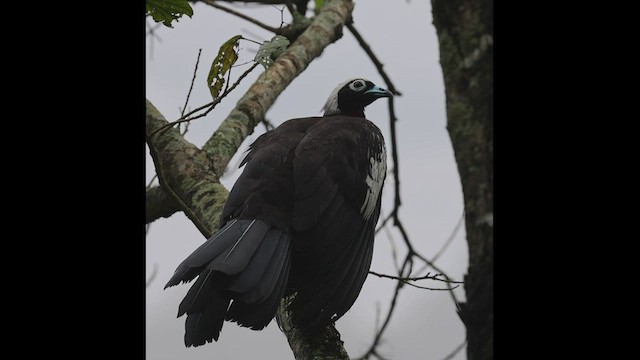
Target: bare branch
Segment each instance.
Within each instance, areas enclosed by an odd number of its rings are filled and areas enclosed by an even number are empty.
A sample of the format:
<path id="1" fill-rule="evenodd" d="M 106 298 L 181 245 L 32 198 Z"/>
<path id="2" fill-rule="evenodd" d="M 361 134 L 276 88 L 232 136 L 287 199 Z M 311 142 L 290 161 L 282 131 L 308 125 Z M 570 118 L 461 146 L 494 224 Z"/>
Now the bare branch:
<path id="1" fill-rule="evenodd" d="M 145 223 L 149 224 L 161 217 L 166 218 L 172 215 L 176 212 L 180 210 L 174 200 L 166 194 L 166 192 L 159 186 L 148 188 L 145 197 Z"/>
<path id="2" fill-rule="evenodd" d="M 260 64 L 256 62 L 238 78 L 236 82 L 230 87 L 225 90 L 222 95 L 218 97 L 211 102 L 199 107 L 183 116 L 179 119 L 175 121 L 168 123 L 161 127 L 157 129 L 151 134 L 152 136 L 169 128 L 174 126 L 174 125 L 186 122 L 189 122 L 196 119 L 204 117 L 216 107 L 230 92 L 234 90 L 239 83 L 254 69 Z M 191 117 L 186 117 L 206 108 L 207 110 L 201 114 Z"/>
<path id="3" fill-rule="evenodd" d="M 211 111 L 232 91 L 236 88 L 239 83 L 254 69 L 260 64 L 255 62 L 251 67 L 242 74 L 231 87 L 226 88 L 222 95 L 221 95 L 209 104 L 209 108 L 202 114 L 188 118 L 181 119 L 173 123 L 186 122 L 200 118 L 205 116 Z M 228 87 L 228 81 L 227 84 Z"/>
<path id="4" fill-rule="evenodd" d="M 438 276 L 443 276 L 443 274 L 430 275 L 430 273 L 424 276 L 416 277 L 401 277 L 383 274 L 378 273 L 373 271 L 369 271 L 369 275 L 370 274 L 377 276 L 381 278 L 385 278 L 403 281 L 406 282 L 411 281 L 426 280 L 426 279 L 444 282 L 450 283 L 463 284 L 465 283 L 460 281 L 447 280 L 438 278 Z"/>
<path id="5" fill-rule="evenodd" d="M 385 82 L 388 90 L 392 92 L 395 95 L 401 96 L 402 95 L 395 87 L 386 73 L 383 69 L 384 65 L 380 62 L 362 36 L 356 29 L 351 21 L 345 25 L 354 36 L 359 44 L 367 54 L 374 64 L 378 70 L 378 71 Z"/>
<path id="6" fill-rule="evenodd" d="M 255 25 L 264 29 L 271 32 L 278 33 L 279 29 L 273 27 L 265 24 L 255 19 L 234 10 L 220 5 L 215 2 L 217 1 L 207 0 L 201 0 L 201 2 L 205 3 L 215 8 L 233 15 L 243 19 L 254 24 Z"/>
<path id="7" fill-rule="evenodd" d="M 191 93 L 193 88 L 196 77 L 199 62 L 202 49 L 199 49 L 193 75 L 188 93 L 183 107 L 181 113 L 181 118 L 184 117 L 184 113 L 186 110 L 190 96 Z"/>
<path id="8" fill-rule="evenodd" d="M 168 123 L 162 114 L 147 99 L 146 110 L 146 140 L 153 160 L 160 185 L 170 199 L 178 209 L 182 210 L 204 236 L 208 238 L 218 226 L 218 223 L 228 192 L 220 183 L 214 172 L 209 167 L 209 163 L 204 153 L 182 137 L 177 129 L 170 128 L 163 132 L 156 135 L 157 131 Z"/>
<path id="9" fill-rule="evenodd" d="M 355 360 L 364 360 L 369 359 L 370 356 L 375 356 L 381 359 L 381 357 L 376 350 L 382 339 L 382 336 L 387 327 L 389 323 L 396 306 L 400 289 L 402 288 L 405 283 L 399 280 L 396 285 L 395 289 L 387 315 L 383 324 L 379 329 L 371 345 L 367 351 L 360 357 Z M 409 264 L 412 260 L 409 254 L 405 259 L 399 273 L 401 277 L 405 269 Z"/>
<path id="10" fill-rule="evenodd" d="M 150 53 L 150 60 L 153 60 L 154 46 L 154 41 L 156 40 L 161 43 L 162 39 L 158 36 L 156 30 L 163 24 L 159 23 L 154 26 L 150 25 L 147 18 L 146 21 L 146 25 L 148 29 L 146 36 L 151 36 L 151 40 L 149 43 L 150 49 L 149 47 Z"/>
<path id="11" fill-rule="evenodd" d="M 340 334 L 332 324 L 323 329 L 313 333 L 306 332 L 295 326 L 293 320 L 296 314 L 289 310 L 290 305 L 296 295 L 295 293 L 282 298 L 280 302 L 278 311 L 276 314 L 276 319 L 280 328 L 287 337 L 291 349 L 292 349 L 295 359 L 342 360 L 349 360 L 349 357 L 340 338 Z"/>
<path id="12" fill-rule="evenodd" d="M 270 131 L 275 129 L 275 126 L 268 120 L 263 118 L 262 123 L 264 126 L 266 131 Z"/>
<path id="13" fill-rule="evenodd" d="M 309 64 L 323 52 L 324 48 L 338 39 L 342 36 L 342 26 L 350 15 L 353 8 L 353 2 L 349 0 L 333 0 L 325 4 L 320 12 L 306 29 L 273 63 L 256 81 L 239 101 L 235 107 L 212 136 L 203 147 L 214 164 L 216 173 L 221 174 L 243 141 L 263 119 L 266 112 L 273 104 L 277 98 L 294 79 L 307 68 Z"/>
<path id="14" fill-rule="evenodd" d="M 375 233 L 376 234 L 380 231 L 386 226 L 388 221 L 392 219 L 394 215 L 394 213 L 393 212 L 386 216 L 376 230 Z"/>
<path id="15" fill-rule="evenodd" d="M 430 260 L 432 263 L 436 261 L 439 256 L 443 254 L 446 249 L 455 237 L 464 221 L 464 211 L 463 209 L 463 213 L 460 219 L 454 228 L 451 234 L 441 248 Z"/>
<path id="16" fill-rule="evenodd" d="M 467 342 L 464 340 L 461 344 L 456 347 L 453 351 L 444 358 L 441 360 L 448 360 L 453 359 L 454 356 L 463 349 Z"/>
<path id="17" fill-rule="evenodd" d="M 236 3 L 250 3 L 266 5 L 271 5 L 284 4 L 288 1 L 286 0 L 216 0 L 221 2 Z M 206 2 L 206 0 L 189 0 L 195 2 L 201 1 L 199 2 Z"/>
<path id="18" fill-rule="evenodd" d="M 154 262 L 153 267 L 152 273 L 150 276 L 147 280 L 146 283 L 146 288 L 148 288 L 155 278 L 157 274 L 158 270 L 158 264 Z"/>

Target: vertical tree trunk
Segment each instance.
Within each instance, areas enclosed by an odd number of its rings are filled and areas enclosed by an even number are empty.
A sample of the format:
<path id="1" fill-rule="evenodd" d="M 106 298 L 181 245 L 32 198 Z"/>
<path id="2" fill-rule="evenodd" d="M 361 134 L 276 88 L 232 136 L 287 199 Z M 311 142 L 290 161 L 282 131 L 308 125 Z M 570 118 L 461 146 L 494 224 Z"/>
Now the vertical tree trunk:
<path id="1" fill-rule="evenodd" d="M 453 146 L 464 195 L 466 228 L 469 251 L 469 266 L 465 281 L 467 302 L 461 305 L 460 316 L 467 329 L 467 354 L 469 360 L 493 360 L 493 354 L 493 1 L 451 0 L 432 0 L 433 22 L 438 34 L 440 49 L 440 60 L 443 71 L 446 91 L 447 126 Z"/>

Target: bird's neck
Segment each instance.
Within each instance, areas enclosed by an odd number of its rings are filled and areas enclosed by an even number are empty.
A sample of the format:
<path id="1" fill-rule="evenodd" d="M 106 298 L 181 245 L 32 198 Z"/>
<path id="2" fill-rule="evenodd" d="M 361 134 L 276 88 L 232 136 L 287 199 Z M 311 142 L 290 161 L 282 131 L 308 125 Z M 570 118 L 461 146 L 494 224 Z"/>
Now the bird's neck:
<path id="1" fill-rule="evenodd" d="M 354 117 L 365 118 L 364 110 L 360 109 L 356 109 L 352 110 L 342 111 L 339 115 L 349 116 Z"/>

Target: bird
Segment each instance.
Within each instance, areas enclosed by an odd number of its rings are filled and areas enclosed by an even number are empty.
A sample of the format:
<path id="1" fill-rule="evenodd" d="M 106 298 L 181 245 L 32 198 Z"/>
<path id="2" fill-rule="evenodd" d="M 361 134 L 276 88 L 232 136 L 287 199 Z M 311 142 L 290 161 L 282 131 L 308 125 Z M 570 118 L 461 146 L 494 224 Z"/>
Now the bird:
<path id="1" fill-rule="evenodd" d="M 289 306 L 295 324 L 304 331 L 314 331 L 334 323 L 352 307 L 362 288 L 369 271 L 373 252 L 375 228 L 380 214 L 382 190 L 386 176 L 386 148 L 381 130 L 372 121 L 365 119 L 364 108 L 377 99 L 394 96 L 391 92 L 364 78 L 356 78 L 342 82 L 332 91 L 323 107 L 323 116 L 290 119 L 259 137 L 250 145 L 239 167 L 245 167 L 230 191 L 221 215 L 219 229 L 178 266 L 165 288 L 196 280 L 178 307 L 178 317 L 186 314 L 184 342 L 186 347 L 203 345 L 218 340 L 225 321 L 235 322 L 240 326 L 261 331 L 275 317 L 281 297 L 296 294 Z"/>

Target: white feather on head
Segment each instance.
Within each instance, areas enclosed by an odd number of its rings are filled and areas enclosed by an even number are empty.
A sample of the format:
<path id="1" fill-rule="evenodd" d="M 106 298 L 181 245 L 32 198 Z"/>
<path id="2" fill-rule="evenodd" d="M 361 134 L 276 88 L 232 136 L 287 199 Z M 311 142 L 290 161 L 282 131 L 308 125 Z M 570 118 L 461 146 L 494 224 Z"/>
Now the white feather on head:
<path id="1" fill-rule="evenodd" d="M 337 85 L 335 89 L 331 92 L 325 104 L 322 109 L 324 111 L 323 114 L 324 116 L 331 115 L 339 114 L 340 110 L 338 107 L 338 92 L 346 85 L 351 82 L 355 80 L 359 80 L 368 81 L 367 79 L 361 77 L 359 78 L 353 78 L 345 81 Z"/>

